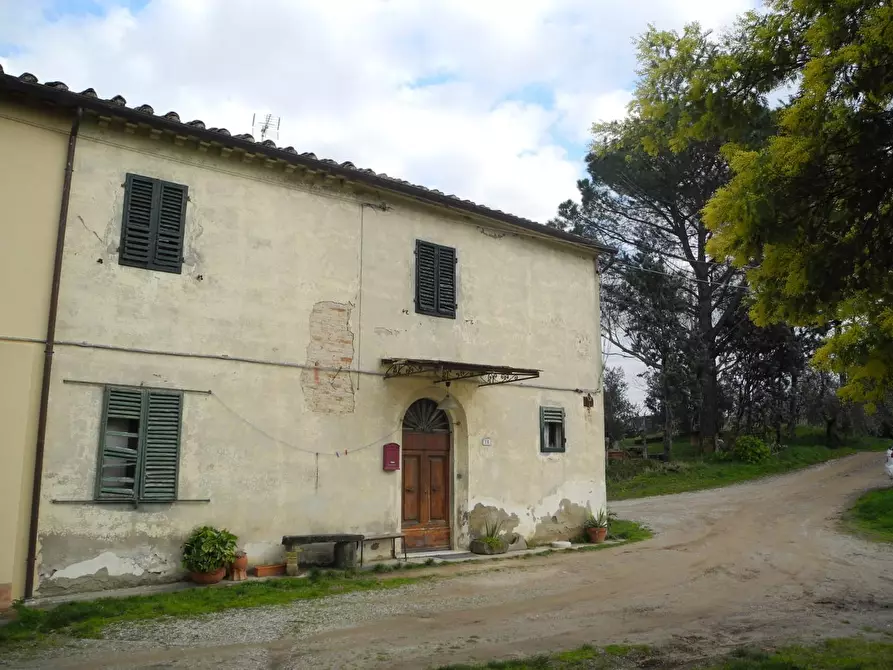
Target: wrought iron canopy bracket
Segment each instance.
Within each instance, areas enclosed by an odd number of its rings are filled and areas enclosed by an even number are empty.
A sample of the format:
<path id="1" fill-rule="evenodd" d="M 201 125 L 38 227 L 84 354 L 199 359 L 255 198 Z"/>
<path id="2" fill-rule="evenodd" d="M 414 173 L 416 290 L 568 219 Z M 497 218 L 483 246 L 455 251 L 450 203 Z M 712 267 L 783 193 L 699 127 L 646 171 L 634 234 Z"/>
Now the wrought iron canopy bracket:
<path id="1" fill-rule="evenodd" d="M 505 367 L 409 359 L 383 359 L 382 363 L 389 368 L 384 375 L 385 379 L 410 376 L 427 375 L 434 377 L 434 383 L 439 383 L 479 378 L 479 387 L 503 384 L 538 378 L 540 370 L 507 368 Z"/>

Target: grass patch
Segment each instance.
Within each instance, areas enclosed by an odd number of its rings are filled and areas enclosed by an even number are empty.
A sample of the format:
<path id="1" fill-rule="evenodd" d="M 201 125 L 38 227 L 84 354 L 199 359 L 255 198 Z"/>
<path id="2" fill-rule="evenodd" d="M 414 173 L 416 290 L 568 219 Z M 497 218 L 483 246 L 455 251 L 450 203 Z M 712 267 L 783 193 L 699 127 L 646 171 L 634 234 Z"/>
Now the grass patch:
<path id="1" fill-rule="evenodd" d="M 692 666 L 688 664 L 681 666 L 675 661 L 663 655 L 661 651 L 642 645 L 611 645 L 601 648 L 587 645 L 571 651 L 508 661 L 496 661 L 479 665 L 460 665 L 444 666 L 439 670 L 480 670 L 489 669 L 512 670 L 572 670 L 579 669 L 616 670 L 643 667 L 693 667 L 712 670 L 887 670 L 893 666 L 893 644 L 851 638 L 830 640 L 816 646 L 791 646 L 769 652 L 759 650 L 741 649 L 726 657 L 707 665 Z"/>
<path id="2" fill-rule="evenodd" d="M 608 538 L 630 542 L 637 542 L 649 539 L 654 536 L 650 528 L 638 522 L 620 519 L 615 519 L 610 522 Z"/>
<path id="3" fill-rule="evenodd" d="M 567 670 L 582 668 L 604 670 L 617 670 L 634 667 L 646 667 L 642 665 L 654 656 L 650 647 L 643 645 L 612 645 L 602 648 L 586 645 L 576 649 L 556 654 L 535 656 L 527 658 L 507 661 L 495 661 L 478 665 L 458 665 L 442 666 L 439 670 Z"/>
<path id="4" fill-rule="evenodd" d="M 55 633 L 84 638 L 100 638 L 103 628 L 111 624 L 167 617 L 182 617 L 197 616 L 227 610 L 286 604 L 298 600 L 313 599 L 352 592 L 397 588 L 420 580 L 417 578 L 401 578 L 382 580 L 370 577 L 360 577 L 350 572 L 328 571 L 314 571 L 306 578 L 287 578 L 228 586 L 197 588 L 171 593 L 67 603 L 46 609 L 17 606 L 17 619 L 0 628 L 0 648 L 39 641 L 48 635 Z"/>
<path id="5" fill-rule="evenodd" d="M 893 543 L 893 488 L 886 488 L 867 492 L 859 498 L 849 512 L 846 521 L 847 526 L 861 535 L 874 540 Z"/>
<path id="6" fill-rule="evenodd" d="M 791 646 L 770 653 L 758 650 L 740 650 L 732 654 L 732 657 L 716 665 L 710 666 L 711 670 L 884 670 L 893 667 L 893 644 L 869 641 L 855 638 L 826 640 L 823 644 L 809 647 Z"/>
<path id="7" fill-rule="evenodd" d="M 576 663 L 593 660 L 599 656 L 599 651 L 595 648 L 589 645 L 585 645 L 577 649 L 561 653 L 556 656 L 557 660 L 564 663 Z"/>
<path id="8" fill-rule="evenodd" d="M 606 471 L 608 500 L 618 500 L 692 491 L 718 487 L 791 471 L 814 465 L 866 450 L 883 450 L 886 443 L 878 439 L 860 439 L 845 447 L 834 449 L 816 445 L 808 446 L 799 445 L 789 446 L 762 463 L 751 464 L 710 457 L 694 460 L 679 460 L 668 463 L 641 460 L 609 461 Z"/>

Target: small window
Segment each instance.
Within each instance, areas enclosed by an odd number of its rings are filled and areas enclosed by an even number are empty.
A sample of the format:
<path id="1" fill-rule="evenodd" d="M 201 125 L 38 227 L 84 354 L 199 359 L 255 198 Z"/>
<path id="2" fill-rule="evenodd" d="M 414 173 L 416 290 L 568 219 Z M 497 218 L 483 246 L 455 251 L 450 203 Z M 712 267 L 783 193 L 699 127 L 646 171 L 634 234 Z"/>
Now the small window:
<path id="1" fill-rule="evenodd" d="M 183 240 L 187 197 L 187 186 L 132 174 L 126 176 L 124 207 L 119 255 L 119 264 L 164 272 L 180 274 L 182 266 Z"/>
<path id="2" fill-rule="evenodd" d="M 416 313 L 455 319 L 457 306 L 456 279 L 456 270 L 457 258 L 455 249 L 423 241 L 417 239 L 416 248 Z"/>
<path id="3" fill-rule="evenodd" d="M 545 453 L 558 452 L 564 452 L 566 445 L 565 416 L 565 412 L 563 408 L 548 407 L 540 407 L 540 414 L 541 444 L 541 452 Z"/>
<path id="4" fill-rule="evenodd" d="M 100 452 L 96 481 L 96 499 L 105 500 L 140 501 L 172 501 L 176 499 L 180 442 L 182 394 L 175 392 L 131 388 L 107 387 L 105 394 Z"/>

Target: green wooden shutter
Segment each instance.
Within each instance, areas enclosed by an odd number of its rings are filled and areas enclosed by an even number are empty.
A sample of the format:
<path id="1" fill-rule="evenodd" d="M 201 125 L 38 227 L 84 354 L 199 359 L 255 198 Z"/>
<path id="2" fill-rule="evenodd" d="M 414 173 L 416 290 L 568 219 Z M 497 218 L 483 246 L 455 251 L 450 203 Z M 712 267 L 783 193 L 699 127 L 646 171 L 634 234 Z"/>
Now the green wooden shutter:
<path id="1" fill-rule="evenodd" d="M 125 185 L 125 197 L 119 262 L 124 265 L 179 274 L 182 269 L 183 242 L 185 217 L 188 190 L 186 186 L 128 173 Z"/>
<path id="2" fill-rule="evenodd" d="M 140 500 L 176 500 L 178 472 L 182 402 L 182 394 L 159 391 L 146 391 L 147 407 L 145 426 L 143 437 L 142 479 L 140 489 Z"/>
<path id="3" fill-rule="evenodd" d="M 549 452 L 564 451 L 566 442 L 565 425 L 565 412 L 564 408 L 547 407 L 540 407 L 540 416 L 541 452 Z M 561 426 L 560 437 L 560 444 L 556 447 L 550 446 L 548 436 L 548 424 L 558 424 Z"/>
<path id="4" fill-rule="evenodd" d="M 437 299 L 436 295 L 437 285 L 437 246 L 417 239 L 416 254 L 416 311 L 425 314 L 435 314 L 437 310 Z"/>
<path id="5" fill-rule="evenodd" d="M 155 219 L 153 226 L 154 238 L 153 254 L 150 266 L 153 269 L 180 274 L 182 263 L 184 224 L 187 196 L 187 186 L 161 182 L 156 185 L 160 190 Z"/>
<path id="6" fill-rule="evenodd" d="M 456 250 L 450 247 L 440 246 L 437 249 L 437 311 L 439 315 L 455 318 L 456 312 Z"/>
<path id="7" fill-rule="evenodd" d="M 139 441 L 143 407 L 142 400 L 142 393 L 139 389 L 106 388 L 100 446 L 100 455 L 96 480 L 96 497 L 104 499 L 123 499 L 130 500 L 136 497 L 139 466 Z M 116 430 L 117 425 L 126 425 L 136 426 L 136 430 Z"/>
<path id="8" fill-rule="evenodd" d="M 155 180 L 130 174 L 126 178 L 125 198 L 119 259 L 120 264 L 148 268 L 152 255 L 152 229 L 156 184 Z"/>

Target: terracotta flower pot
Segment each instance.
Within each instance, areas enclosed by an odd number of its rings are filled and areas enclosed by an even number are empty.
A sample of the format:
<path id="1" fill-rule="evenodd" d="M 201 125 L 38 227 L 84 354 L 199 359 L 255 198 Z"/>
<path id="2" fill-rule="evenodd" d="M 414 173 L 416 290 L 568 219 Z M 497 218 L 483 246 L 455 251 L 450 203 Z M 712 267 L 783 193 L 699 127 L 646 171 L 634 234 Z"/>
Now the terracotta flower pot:
<path id="1" fill-rule="evenodd" d="M 286 563 L 280 564 L 256 565 L 254 569 L 257 577 L 280 576 L 286 574 Z"/>
<path id="2" fill-rule="evenodd" d="M 216 571 L 209 573 L 202 573 L 194 572 L 190 573 L 191 580 L 199 584 L 214 584 L 222 581 L 226 573 L 225 567 L 221 567 Z"/>
<path id="3" fill-rule="evenodd" d="M 235 570 L 246 570 L 248 566 L 248 558 L 246 554 L 242 556 L 236 557 L 231 566 Z"/>
<path id="4" fill-rule="evenodd" d="M 589 538 L 590 542 L 595 543 L 599 543 L 603 542 L 606 538 L 608 528 L 587 528 L 586 531 Z"/>

